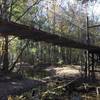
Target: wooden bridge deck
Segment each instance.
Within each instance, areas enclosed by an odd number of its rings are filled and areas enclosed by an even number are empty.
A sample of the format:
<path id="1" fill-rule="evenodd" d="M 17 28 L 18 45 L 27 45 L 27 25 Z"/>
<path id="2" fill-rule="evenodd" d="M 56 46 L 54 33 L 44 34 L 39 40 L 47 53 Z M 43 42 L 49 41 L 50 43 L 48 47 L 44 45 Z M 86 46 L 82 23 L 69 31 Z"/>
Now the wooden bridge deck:
<path id="1" fill-rule="evenodd" d="M 34 41 L 44 41 L 48 43 L 52 43 L 54 45 L 62 46 L 67 47 L 80 49 L 84 49 L 97 54 L 100 54 L 100 47 L 92 45 L 90 45 L 78 42 L 64 37 L 53 34 L 48 33 L 41 30 L 39 30 L 33 27 L 31 27 L 24 25 L 12 22 L 8 22 L 3 20 L 0 20 L 0 32 L 1 36 L 10 35 L 16 36 L 21 38 L 24 39 L 32 39 Z"/>

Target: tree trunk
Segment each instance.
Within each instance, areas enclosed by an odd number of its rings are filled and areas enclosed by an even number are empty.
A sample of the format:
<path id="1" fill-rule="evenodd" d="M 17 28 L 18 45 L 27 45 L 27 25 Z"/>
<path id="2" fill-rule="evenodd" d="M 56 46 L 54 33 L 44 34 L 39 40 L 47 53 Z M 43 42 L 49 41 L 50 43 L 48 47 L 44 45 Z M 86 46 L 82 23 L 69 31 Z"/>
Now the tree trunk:
<path id="1" fill-rule="evenodd" d="M 8 53 L 8 36 L 5 36 L 5 41 L 3 54 L 3 71 L 6 72 L 8 71 L 9 66 Z"/>

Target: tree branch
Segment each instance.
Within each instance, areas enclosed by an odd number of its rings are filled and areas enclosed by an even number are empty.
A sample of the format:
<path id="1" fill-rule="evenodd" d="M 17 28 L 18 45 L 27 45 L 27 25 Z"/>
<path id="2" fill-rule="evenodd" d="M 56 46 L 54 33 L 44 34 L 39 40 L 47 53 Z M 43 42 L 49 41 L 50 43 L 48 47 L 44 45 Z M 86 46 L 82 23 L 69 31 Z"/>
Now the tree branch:
<path id="1" fill-rule="evenodd" d="M 17 18 L 15 22 L 19 21 L 31 8 L 37 4 L 40 4 L 38 3 L 42 0 L 37 0 L 33 5 L 28 8 L 27 9 L 22 15 Z"/>
<path id="2" fill-rule="evenodd" d="M 23 52 L 28 45 L 29 44 L 29 40 L 28 40 L 21 50 L 21 51 L 18 56 L 14 63 L 13 62 L 12 66 L 9 71 L 12 71 L 14 69 L 15 65 L 18 61 L 18 60 L 21 56 Z"/>

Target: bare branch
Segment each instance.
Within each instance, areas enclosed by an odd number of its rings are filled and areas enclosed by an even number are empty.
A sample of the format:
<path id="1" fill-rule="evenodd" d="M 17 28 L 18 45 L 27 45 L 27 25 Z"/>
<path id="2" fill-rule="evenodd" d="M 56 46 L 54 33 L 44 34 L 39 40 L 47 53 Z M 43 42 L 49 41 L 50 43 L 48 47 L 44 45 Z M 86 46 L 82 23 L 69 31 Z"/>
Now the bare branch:
<path id="1" fill-rule="evenodd" d="M 31 8 L 37 4 L 40 4 L 38 3 L 42 0 L 37 0 L 33 5 L 28 8 L 27 9 L 22 15 L 17 18 L 15 22 L 19 21 Z"/>
<path id="2" fill-rule="evenodd" d="M 14 63 L 13 62 L 12 66 L 9 71 L 12 71 L 14 69 L 15 65 L 16 64 L 18 60 L 21 56 L 25 49 L 28 45 L 29 44 L 29 40 L 27 40 L 26 44 L 25 44 L 21 50 L 21 51 L 18 56 Z"/>
<path id="3" fill-rule="evenodd" d="M 16 38 L 18 37 L 14 37 L 12 38 L 7 42 L 10 42 Z"/>

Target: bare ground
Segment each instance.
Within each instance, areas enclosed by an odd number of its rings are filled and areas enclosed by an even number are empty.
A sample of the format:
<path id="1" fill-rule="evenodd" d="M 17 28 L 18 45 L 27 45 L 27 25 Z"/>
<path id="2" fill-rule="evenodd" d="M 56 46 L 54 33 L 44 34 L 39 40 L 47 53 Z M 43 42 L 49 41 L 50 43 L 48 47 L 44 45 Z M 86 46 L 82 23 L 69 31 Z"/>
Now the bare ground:
<path id="1" fill-rule="evenodd" d="M 51 71 L 52 75 L 61 76 L 67 76 L 65 77 L 70 76 L 75 76 L 80 75 L 81 71 L 80 72 L 81 68 L 81 67 L 77 65 L 64 65 L 61 67 L 57 67 L 51 66 L 47 68 L 46 67 L 46 71 Z"/>

